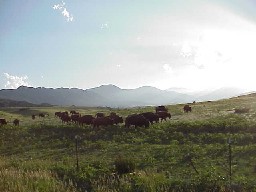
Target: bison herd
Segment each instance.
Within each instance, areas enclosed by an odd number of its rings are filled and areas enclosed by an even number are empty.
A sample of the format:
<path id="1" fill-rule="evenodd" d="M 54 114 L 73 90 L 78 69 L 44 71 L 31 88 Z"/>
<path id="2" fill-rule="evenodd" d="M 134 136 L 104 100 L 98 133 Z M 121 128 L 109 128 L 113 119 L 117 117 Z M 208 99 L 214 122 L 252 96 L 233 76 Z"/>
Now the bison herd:
<path id="1" fill-rule="evenodd" d="M 86 125 L 90 125 L 94 127 L 95 128 L 97 128 L 101 126 L 106 126 L 117 125 L 121 123 L 125 123 L 125 127 L 129 128 L 130 126 L 141 127 L 149 127 L 149 125 L 154 123 L 158 123 L 171 118 L 171 114 L 169 113 L 167 108 L 164 106 L 158 106 L 155 108 L 155 112 L 145 112 L 137 114 L 131 114 L 126 117 L 125 120 L 120 116 L 113 112 L 106 116 L 103 112 L 99 112 L 94 115 L 82 115 L 78 112 L 74 110 L 70 111 L 71 112 L 66 111 L 62 112 L 61 111 L 57 112 L 55 112 L 55 117 L 60 119 L 62 123 L 74 123 L 80 126 Z M 186 112 L 191 112 L 191 108 L 189 105 L 185 105 L 183 109 L 185 113 Z M 5 125 L 8 123 L 4 118 L 0 118 L 0 127 L 1 125 Z M 12 123 L 14 124 L 12 125 L 18 126 L 20 121 L 18 120 L 20 119 L 14 119 Z M 37 117 L 42 118 L 48 116 L 49 116 L 49 114 L 40 113 Z M 33 121 L 35 119 L 36 115 L 33 114 L 32 117 Z"/>
<path id="2" fill-rule="evenodd" d="M 0 126 L 5 125 L 7 125 L 8 121 L 7 123 L 6 119 L 2 118 L 0 118 Z M 19 121 L 20 123 L 19 119 L 14 119 L 12 123 L 14 124 L 12 125 L 19 126 Z"/>
<path id="3" fill-rule="evenodd" d="M 138 114 L 132 114 L 127 116 L 124 121 L 123 117 L 120 116 L 113 112 L 106 116 L 105 114 L 100 112 L 95 114 L 96 115 L 82 115 L 77 112 L 73 111 L 67 112 L 68 111 L 62 112 L 55 112 L 55 117 L 61 119 L 62 123 L 68 123 L 72 122 L 79 125 L 83 126 L 84 124 L 87 125 L 91 125 L 95 128 L 96 127 L 97 128 L 101 126 L 105 126 L 116 125 L 124 122 L 125 123 L 125 127 L 129 128 L 131 126 L 139 127 L 143 126 L 148 128 L 150 124 L 157 123 L 160 121 L 166 120 L 167 118 L 171 118 L 171 114 L 168 111 L 164 106 L 159 106 L 157 107 L 156 108 L 156 112 L 146 112 Z"/>

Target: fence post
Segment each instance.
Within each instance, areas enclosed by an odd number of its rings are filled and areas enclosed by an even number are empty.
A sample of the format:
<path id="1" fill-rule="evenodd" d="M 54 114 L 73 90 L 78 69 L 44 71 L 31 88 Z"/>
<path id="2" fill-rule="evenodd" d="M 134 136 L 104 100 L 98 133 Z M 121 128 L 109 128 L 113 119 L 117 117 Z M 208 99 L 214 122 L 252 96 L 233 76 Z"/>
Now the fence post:
<path id="1" fill-rule="evenodd" d="M 229 165 L 229 182 L 231 188 L 232 176 L 232 155 L 231 142 L 232 142 L 231 138 L 228 139 L 228 143 L 229 157 L 229 161 L 228 159 Z"/>
<path id="2" fill-rule="evenodd" d="M 79 169 L 79 164 L 78 151 L 78 141 L 80 138 L 80 136 L 76 135 L 75 138 L 75 147 L 76 161 L 76 166 L 77 172 Z"/>

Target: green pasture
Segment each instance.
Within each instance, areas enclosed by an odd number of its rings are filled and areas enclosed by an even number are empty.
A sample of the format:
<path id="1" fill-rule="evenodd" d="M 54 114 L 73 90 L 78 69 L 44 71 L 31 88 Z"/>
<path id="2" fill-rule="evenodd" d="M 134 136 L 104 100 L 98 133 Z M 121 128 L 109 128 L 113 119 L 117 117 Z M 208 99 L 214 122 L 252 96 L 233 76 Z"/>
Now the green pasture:
<path id="1" fill-rule="evenodd" d="M 183 108 L 184 104 L 168 105 L 167 107 L 172 116 L 170 120 L 152 125 L 148 128 L 138 127 L 125 128 L 124 124 L 101 128 L 97 130 L 90 126 L 80 126 L 73 124 L 62 124 L 60 120 L 54 116 L 54 112 L 75 110 L 83 115 L 88 114 L 94 115 L 98 112 L 102 112 L 107 115 L 111 112 L 115 112 L 124 118 L 130 114 L 150 111 L 154 112 L 154 106 L 122 109 L 74 107 L 58 107 L 0 108 L 0 118 L 5 118 L 9 124 L 0 127 L 0 191 L 142 191 L 233 191 L 256 191 L 256 94 L 216 101 L 198 102 L 191 104 L 192 112 L 184 113 Z M 242 113 L 235 113 L 235 109 L 243 109 L 248 108 L 250 112 Z M 20 119 L 20 126 L 14 126 L 11 122 L 16 118 Z M 44 118 L 38 118 L 39 113 L 50 114 Z M 32 120 L 31 115 L 35 114 L 36 118 Z M 231 160 L 231 178 L 230 175 L 230 165 L 229 160 Z"/>

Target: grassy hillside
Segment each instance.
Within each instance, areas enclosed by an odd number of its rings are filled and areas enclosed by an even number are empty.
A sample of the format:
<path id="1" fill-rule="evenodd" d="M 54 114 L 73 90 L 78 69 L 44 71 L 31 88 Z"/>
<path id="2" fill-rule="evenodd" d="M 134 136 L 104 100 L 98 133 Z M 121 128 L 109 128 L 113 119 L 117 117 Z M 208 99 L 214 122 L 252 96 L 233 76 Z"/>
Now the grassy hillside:
<path id="1" fill-rule="evenodd" d="M 232 188 L 238 191 L 256 191 L 256 95 L 253 94 L 230 99 L 211 102 L 203 102 L 191 104 L 192 112 L 184 113 L 183 108 L 184 104 L 167 106 L 172 115 L 171 119 L 165 122 L 154 124 L 147 128 L 126 128 L 122 125 L 101 128 L 96 130 L 89 126 L 80 127 L 73 124 L 62 124 L 60 120 L 54 117 L 55 111 L 69 111 L 74 109 L 82 114 L 96 114 L 96 112 L 103 112 L 107 114 L 115 112 L 125 118 L 128 114 L 150 111 L 154 111 L 154 107 L 133 108 L 125 109 L 91 108 L 33 107 L 22 108 L 16 107 L 0 108 L 0 118 L 5 118 L 10 123 L 1 127 L 0 140 L 0 191 L 7 191 L 136 191 L 228 191 Z M 32 119 L 31 114 L 48 113 L 49 117 Z M 16 118 L 21 120 L 19 127 L 14 127 L 11 122 Z M 231 178 L 229 164 L 231 148 Z M 76 157 L 76 141 L 78 148 Z M 227 144 L 229 139 L 232 145 Z"/>

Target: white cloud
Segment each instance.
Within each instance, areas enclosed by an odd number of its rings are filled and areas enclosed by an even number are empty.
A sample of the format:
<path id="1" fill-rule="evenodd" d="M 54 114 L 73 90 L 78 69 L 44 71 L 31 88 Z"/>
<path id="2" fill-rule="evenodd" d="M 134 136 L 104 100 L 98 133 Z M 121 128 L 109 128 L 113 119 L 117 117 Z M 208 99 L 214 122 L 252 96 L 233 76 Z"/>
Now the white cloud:
<path id="1" fill-rule="evenodd" d="M 164 63 L 163 68 L 165 72 L 171 74 L 169 73 L 173 73 L 173 69 L 169 64 L 165 64 Z"/>
<path id="2" fill-rule="evenodd" d="M 105 29 L 109 29 L 109 25 L 106 21 L 106 23 L 101 24 L 101 28 L 102 30 Z"/>
<path id="3" fill-rule="evenodd" d="M 73 15 L 71 14 L 70 13 L 65 6 L 65 2 L 63 0 L 62 3 L 54 5 L 53 6 L 52 8 L 55 10 L 60 10 L 62 15 L 66 18 L 67 22 L 73 21 Z"/>
<path id="4" fill-rule="evenodd" d="M 192 56 L 192 49 L 189 43 L 188 42 L 184 42 L 181 49 L 181 53 L 180 53 L 183 57 L 187 57 Z"/>
<path id="5" fill-rule="evenodd" d="M 24 86 L 30 86 L 28 82 L 28 78 L 27 76 L 23 76 L 19 77 L 20 76 L 14 76 L 7 73 L 4 73 L 4 75 L 6 79 L 5 88 L 15 89 L 18 88 L 18 87 L 23 85 Z"/>

